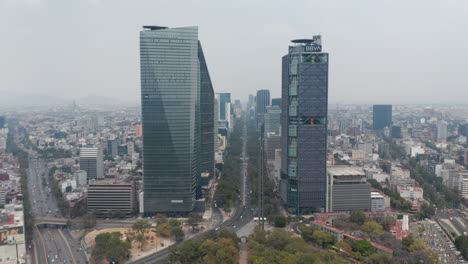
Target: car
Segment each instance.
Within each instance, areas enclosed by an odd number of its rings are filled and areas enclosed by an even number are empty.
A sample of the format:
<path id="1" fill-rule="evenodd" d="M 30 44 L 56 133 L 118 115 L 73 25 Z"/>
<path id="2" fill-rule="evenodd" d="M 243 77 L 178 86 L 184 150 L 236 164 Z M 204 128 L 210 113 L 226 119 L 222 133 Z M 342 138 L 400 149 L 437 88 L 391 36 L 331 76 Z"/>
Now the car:
<path id="1" fill-rule="evenodd" d="M 217 231 L 221 228 L 219 227 L 218 227 L 214 230 Z"/>

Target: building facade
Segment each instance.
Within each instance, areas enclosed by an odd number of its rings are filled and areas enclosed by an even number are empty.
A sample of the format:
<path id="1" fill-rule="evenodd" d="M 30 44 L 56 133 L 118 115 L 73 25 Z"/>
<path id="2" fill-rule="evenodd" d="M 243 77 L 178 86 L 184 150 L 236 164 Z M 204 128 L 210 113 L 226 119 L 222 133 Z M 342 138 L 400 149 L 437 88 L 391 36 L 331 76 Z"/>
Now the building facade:
<path id="1" fill-rule="evenodd" d="M 385 127 L 391 127 L 392 121 L 392 105 L 373 105 L 373 129 L 376 130 L 380 130 L 384 128 Z"/>
<path id="2" fill-rule="evenodd" d="M 229 113 L 226 112 L 227 108 L 229 112 L 230 112 L 229 106 L 230 108 L 231 98 L 231 94 L 229 93 L 218 93 L 219 101 L 219 120 L 222 120 L 229 121 Z M 226 104 L 230 103 L 229 104 L 229 105 Z"/>
<path id="3" fill-rule="evenodd" d="M 257 91 L 256 100 L 256 113 L 258 114 L 262 114 L 266 113 L 267 106 L 271 105 L 270 104 L 270 92 L 271 91 L 263 89 L 265 90 L 259 90 Z"/>
<path id="4" fill-rule="evenodd" d="M 103 181 L 88 185 L 87 202 L 87 209 L 89 213 L 95 211 L 99 214 L 107 216 L 128 216 L 133 214 L 136 207 L 136 192 L 134 182 L 127 183 L 123 182 L 120 183 L 116 182 L 109 182 Z"/>
<path id="5" fill-rule="evenodd" d="M 294 45 L 289 47 L 289 53 L 282 58 L 282 115 L 281 119 L 282 149 L 282 162 L 280 191 L 282 199 L 289 211 L 293 213 L 301 213 L 309 211 L 324 211 L 326 207 L 327 121 L 328 89 L 328 53 L 321 52 L 321 41 L 320 36 L 315 36 L 314 39 L 305 39 L 293 40 Z"/>
<path id="6" fill-rule="evenodd" d="M 144 199 L 144 209 L 146 214 L 163 213 L 185 213 L 193 210 L 195 200 L 200 193 L 200 175 L 202 169 L 211 170 L 210 163 L 213 159 L 208 158 L 214 151 L 214 139 L 212 121 L 214 102 L 212 89 L 202 49 L 198 39 L 198 27 L 191 27 L 171 28 L 155 26 L 144 26 L 140 34 L 141 86 L 143 141 Z M 202 155 L 205 158 L 201 164 Z M 206 118 L 211 120 L 200 120 Z"/>
<path id="7" fill-rule="evenodd" d="M 80 170 L 86 171 L 88 180 L 91 179 L 104 178 L 104 171 L 103 158 L 102 149 L 98 148 L 90 147 L 85 147 L 80 149 Z"/>
<path id="8" fill-rule="evenodd" d="M 264 128 L 265 136 L 270 133 L 276 134 L 280 134 L 281 120 L 281 108 L 278 106 L 267 106 L 266 111 L 264 115 Z"/>
<path id="9" fill-rule="evenodd" d="M 345 167 L 336 166 L 328 169 L 328 199 L 327 210 L 328 212 L 361 210 L 366 211 L 371 209 L 371 187 L 369 183 L 367 183 L 365 173 L 358 168 L 349 167 L 343 166 Z"/>

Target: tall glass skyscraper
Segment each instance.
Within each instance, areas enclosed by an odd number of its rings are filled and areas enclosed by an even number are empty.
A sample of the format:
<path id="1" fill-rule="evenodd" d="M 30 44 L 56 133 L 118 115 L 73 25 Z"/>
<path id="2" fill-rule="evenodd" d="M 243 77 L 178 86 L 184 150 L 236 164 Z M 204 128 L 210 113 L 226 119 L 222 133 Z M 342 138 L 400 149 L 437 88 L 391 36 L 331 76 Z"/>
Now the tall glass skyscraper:
<path id="1" fill-rule="evenodd" d="M 321 37 L 315 35 L 313 39 L 303 39 L 293 40 L 294 45 L 289 47 L 289 53 L 282 58 L 282 66 L 282 162 L 280 192 L 287 209 L 293 213 L 306 213 L 312 211 L 324 211 L 326 207 L 326 168 L 327 146 L 327 114 L 328 92 L 328 53 L 321 52 Z"/>
<path id="2" fill-rule="evenodd" d="M 270 91 L 268 90 L 258 90 L 256 96 L 256 113 L 258 114 L 262 114 L 266 113 L 266 109 L 270 104 Z"/>
<path id="3" fill-rule="evenodd" d="M 373 105 L 373 129 L 375 130 L 379 130 L 384 128 L 385 127 L 390 127 L 392 123 L 392 105 Z"/>
<path id="4" fill-rule="evenodd" d="M 211 156 L 211 162 L 214 157 L 214 126 L 213 109 L 214 105 L 213 92 L 202 50 L 198 40 L 198 27 L 171 28 L 155 26 L 144 26 L 140 34 L 141 86 L 143 141 L 144 189 L 144 213 L 151 214 L 160 212 L 173 213 L 184 213 L 192 210 L 194 206 L 194 201 L 199 193 L 199 181 L 202 168 L 208 168 L 205 157 Z M 208 120 L 201 121 L 202 117 Z"/>

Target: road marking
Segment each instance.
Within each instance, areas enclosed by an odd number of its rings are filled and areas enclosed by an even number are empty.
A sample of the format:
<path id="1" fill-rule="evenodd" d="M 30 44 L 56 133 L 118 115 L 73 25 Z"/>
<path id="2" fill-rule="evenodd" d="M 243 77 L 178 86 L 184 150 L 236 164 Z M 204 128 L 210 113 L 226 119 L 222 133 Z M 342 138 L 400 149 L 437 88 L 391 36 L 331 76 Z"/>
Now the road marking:
<path id="1" fill-rule="evenodd" d="M 73 263 L 77 264 L 76 263 L 76 260 L 74 255 L 67 240 L 64 235 L 61 229 L 58 229 L 58 230 L 69 250 L 72 257 Z"/>
<path id="2" fill-rule="evenodd" d="M 37 227 L 38 226 L 35 226 L 36 230 L 37 231 L 42 242 L 43 249 L 44 253 L 44 257 L 46 261 L 47 264 L 49 263 L 48 260 L 45 244 L 45 242 L 42 235 L 40 231 Z"/>
<path id="3" fill-rule="evenodd" d="M 35 242 L 33 239 L 32 241 L 34 248 L 35 262 L 37 264 L 39 264 L 37 251 L 37 247 Z"/>

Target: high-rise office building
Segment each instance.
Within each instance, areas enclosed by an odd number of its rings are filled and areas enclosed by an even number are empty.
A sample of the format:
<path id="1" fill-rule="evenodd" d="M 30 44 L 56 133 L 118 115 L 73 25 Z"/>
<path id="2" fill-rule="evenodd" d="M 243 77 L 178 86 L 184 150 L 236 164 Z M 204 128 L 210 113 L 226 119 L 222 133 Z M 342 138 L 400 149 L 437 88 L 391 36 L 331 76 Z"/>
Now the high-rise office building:
<path id="1" fill-rule="evenodd" d="M 198 57 L 200 62 L 200 90 L 201 98 L 200 96 L 201 118 L 201 143 L 200 166 L 201 173 L 209 173 L 210 175 L 214 175 L 214 170 L 215 162 L 214 158 L 215 134 L 215 96 L 214 91 L 202 48 L 199 41 Z M 197 198 L 201 198 L 201 185 L 197 184 Z"/>
<path id="2" fill-rule="evenodd" d="M 107 156 L 113 158 L 115 158 L 117 155 L 118 157 L 118 147 L 119 147 L 121 143 L 121 139 L 119 138 L 115 138 L 113 139 L 109 139 L 107 142 Z"/>
<path id="3" fill-rule="evenodd" d="M 93 147 L 84 147 L 80 149 L 80 170 L 85 170 L 87 174 L 88 182 L 90 179 L 103 178 L 104 176 L 104 171 L 103 160 L 102 149 Z"/>
<path id="4" fill-rule="evenodd" d="M 171 28 L 155 26 L 144 26 L 140 34 L 141 82 L 143 145 L 144 193 L 144 213 L 151 214 L 160 212 L 171 213 L 183 213 L 191 211 L 194 207 L 195 200 L 200 192 L 200 174 L 202 170 L 213 170 L 210 163 L 214 158 L 213 111 L 214 103 L 212 87 L 201 46 L 198 40 L 198 27 L 191 27 Z"/>
<path id="5" fill-rule="evenodd" d="M 458 134 L 461 135 L 468 137 L 468 123 L 462 123 L 460 124 L 459 125 L 458 130 Z"/>
<path id="6" fill-rule="evenodd" d="M 266 113 L 266 109 L 270 104 L 270 91 L 268 90 L 259 90 L 257 91 L 256 100 L 256 114 L 262 114 Z"/>
<path id="7" fill-rule="evenodd" d="M 444 120 L 439 120 L 437 123 L 437 140 L 439 141 L 446 140 L 447 138 L 447 122 L 443 121 Z"/>
<path id="8" fill-rule="evenodd" d="M 402 137 L 402 131 L 401 126 L 392 126 L 391 134 L 392 138 L 401 139 Z"/>
<path id="9" fill-rule="evenodd" d="M 226 104 L 231 103 L 231 94 L 229 93 L 218 93 L 219 101 L 219 120 L 224 120 L 229 121 L 229 118 L 228 114 L 230 113 L 230 109 L 229 108 L 230 104 L 228 105 Z"/>
<path id="10" fill-rule="evenodd" d="M 273 98 L 271 101 L 271 105 L 273 106 L 277 106 L 281 107 L 281 102 L 282 102 L 281 98 Z"/>
<path id="11" fill-rule="evenodd" d="M 5 123 L 5 117 L 1 116 L 0 117 L 0 129 L 4 127 Z"/>
<path id="12" fill-rule="evenodd" d="M 280 192 L 287 209 L 294 213 L 304 213 L 312 211 L 326 211 L 326 182 L 327 174 L 326 170 L 327 148 L 327 115 L 328 93 L 328 53 L 321 52 L 321 37 L 315 35 L 313 39 L 303 39 L 293 40 L 294 45 L 289 47 L 289 53 L 282 58 L 282 116 L 281 120 L 282 140 L 282 162 Z"/>
<path id="13" fill-rule="evenodd" d="M 380 130 L 384 128 L 385 127 L 390 127 L 392 123 L 392 105 L 373 105 L 373 129 L 376 130 Z"/>

